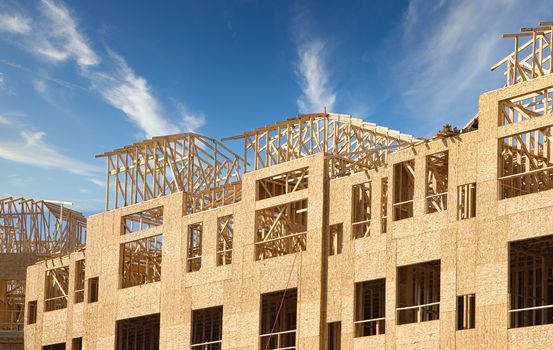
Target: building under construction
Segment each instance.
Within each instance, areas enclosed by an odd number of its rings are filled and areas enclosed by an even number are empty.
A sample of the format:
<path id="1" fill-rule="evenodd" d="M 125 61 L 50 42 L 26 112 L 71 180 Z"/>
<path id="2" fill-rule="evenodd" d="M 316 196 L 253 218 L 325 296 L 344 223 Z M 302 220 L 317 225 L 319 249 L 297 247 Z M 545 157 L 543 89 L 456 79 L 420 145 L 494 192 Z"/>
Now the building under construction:
<path id="1" fill-rule="evenodd" d="M 27 270 L 25 333 L 26 350 L 88 349 L 148 350 L 157 349 L 233 349 L 237 350 L 300 349 L 545 349 L 553 343 L 553 127 L 552 24 L 548 22 L 505 37 L 514 37 L 515 50 L 493 68 L 505 67 L 506 86 L 480 95 L 477 115 L 460 130 L 447 127 L 430 139 L 415 137 L 348 116 L 324 113 L 298 116 L 219 141 L 193 133 L 157 137 L 98 155 L 106 161 L 106 211 L 89 218 L 86 250 L 36 263 Z M 229 142 L 243 143 L 242 152 L 233 152 Z"/>
<path id="2" fill-rule="evenodd" d="M 23 338 L 25 299 L 26 269 L 40 259 L 50 258 L 78 250 L 85 243 L 86 229 L 86 220 L 81 213 L 64 207 L 65 202 L 53 201 L 38 201 L 31 199 L 7 197 L 0 200 L 0 350 L 23 349 Z"/>

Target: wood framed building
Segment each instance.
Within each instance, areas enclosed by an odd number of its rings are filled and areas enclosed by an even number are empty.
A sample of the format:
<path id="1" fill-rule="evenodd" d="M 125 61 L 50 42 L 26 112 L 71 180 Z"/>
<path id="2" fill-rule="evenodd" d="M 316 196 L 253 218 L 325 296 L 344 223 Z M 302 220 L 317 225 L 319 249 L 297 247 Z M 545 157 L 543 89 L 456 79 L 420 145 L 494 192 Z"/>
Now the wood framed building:
<path id="1" fill-rule="evenodd" d="M 66 207 L 67 202 L 28 199 L 7 197 L 0 199 L 0 349 L 12 350 L 23 349 L 23 334 L 25 319 L 25 300 L 26 268 L 41 259 L 49 258 L 66 254 L 80 249 L 84 244 L 86 237 L 86 218 L 80 213 Z"/>
<path id="2" fill-rule="evenodd" d="M 25 327 L 25 348 L 29 350 L 50 349 L 246 349 L 250 350 L 287 349 L 544 349 L 553 343 L 553 151 L 551 147 L 553 120 L 551 49 L 551 23 L 543 23 L 537 28 L 527 28 L 515 36 L 515 52 L 499 63 L 506 64 L 506 87 L 480 95 L 478 113 L 460 132 L 446 128 L 431 139 L 418 138 L 343 115 L 324 113 L 298 116 L 220 141 L 193 133 L 158 137 L 100 155 L 107 159 L 107 211 L 89 218 L 86 251 L 38 262 L 27 270 L 27 321 Z M 223 143 L 242 140 L 244 153 L 237 154 Z M 52 278 L 60 281 L 61 291 L 49 287 Z M 529 38 L 530 44 L 520 44 L 519 38 Z M 530 56 L 520 53 L 530 47 Z"/>

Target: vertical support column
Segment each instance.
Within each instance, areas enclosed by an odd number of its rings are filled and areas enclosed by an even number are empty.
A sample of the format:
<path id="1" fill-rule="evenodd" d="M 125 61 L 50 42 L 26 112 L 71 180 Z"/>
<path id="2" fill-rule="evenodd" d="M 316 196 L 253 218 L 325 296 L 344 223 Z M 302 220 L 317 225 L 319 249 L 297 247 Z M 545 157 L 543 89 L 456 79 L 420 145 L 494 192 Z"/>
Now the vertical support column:
<path id="1" fill-rule="evenodd" d="M 310 157 L 309 168 L 308 211 L 307 250 L 301 253 L 300 267 L 300 277 L 298 285 L 298 326 L 297 331 L 298 349 L 324 349 L 326 337 L 326 331 L 327 259 L 328 211 L 329 182 L 328 175 L 328 165 L 323 152 Z"/>
<path id="2" fill-rule="evenodd" d="M 190 344 L 190 332 L 183 325 L 188 323 L 191 316 L 191 312 L 189 312 L 189 295 L 188 291 L 183 290 L 182 274 L 186 269 L 186 251 L 187 227 L 183 227 L 182 222 L 182 216 L 184 201 L 184 196 L 172 196 L 171 199 L 165 202 L 164 211 L 164 232 L 171 233 L 164 235 L 162 266 L 162 277 L 160 301 L 160 310 L 161 314 L 160 325 L 160 349 L 182 349 Z"/>

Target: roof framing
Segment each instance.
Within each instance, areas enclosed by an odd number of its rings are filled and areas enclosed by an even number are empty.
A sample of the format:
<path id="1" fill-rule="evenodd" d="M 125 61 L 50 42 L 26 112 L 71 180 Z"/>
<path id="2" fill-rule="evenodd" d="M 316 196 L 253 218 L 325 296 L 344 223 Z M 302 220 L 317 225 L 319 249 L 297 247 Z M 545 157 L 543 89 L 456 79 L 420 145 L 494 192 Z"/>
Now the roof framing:
<path id="1" fill-rule="evenodd" d="M 413 144 L 421 139 L 346 115 L 330 113 L 317 113 L 300 115 L 296 117 L 249 131 L 237 136 L 227 138 L 222 141 L 244 139 L 244 158 L 248 165 L 248 170 L 256 170 L 319 153 L 324 153 L 331 158 L 331 173 L 332 177 L 343 176 L 361 169 L 371 169 L 385 164 L 387 160 L 387 154 L 401 147 Z"/>
<path id="2" fill-rule="evenodd" d="M 156 137 L 99 155 L 95 157 L 105 157 L 107 161 L 106 188 L 106 210 L 113 209 L 138 203 L 144 201 L 179 192 L 188 193 L 200 193 L 233 183 L 239 183 L 244 167 L 244 160 L 237 155 L 219 141 L 196 133 L 185 133 L 173 135 Z"/>
<path id="3" fill-rule="evenodd" d="M 31 199 L 7 197 L 0 200 L 0 253 L 32 253 L 40 255 L 49 255 L 70 252 L 84 245 L 86 233 L 86 218 L 79 212 L 69 209 L 63 205 L 42 200 L 38 201 Z"/>
<path id="4" fill-rule="evenodd" d="M 514 85 L 521 82 L 530 80 L 553 72 L 553 50 L 551 50 L 552 40 L 553 22 L 540 22 L 539 27 L 527 28 L 521 28 L 521 33 L 503 34 L 503 38 L 514 38 L 514 48 L 513 52 L 495 64 L 491 69 L 493 71 L 498 68 L 505 65 L 506 69 L 504 74 L 506 78 L 506 86 Z"/>

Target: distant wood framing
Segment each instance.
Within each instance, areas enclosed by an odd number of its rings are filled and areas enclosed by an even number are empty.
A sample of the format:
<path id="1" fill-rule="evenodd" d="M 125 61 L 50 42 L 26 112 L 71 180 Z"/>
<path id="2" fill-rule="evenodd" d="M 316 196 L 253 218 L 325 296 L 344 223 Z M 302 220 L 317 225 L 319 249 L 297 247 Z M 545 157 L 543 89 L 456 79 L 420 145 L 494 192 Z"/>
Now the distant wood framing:
<path id="1" fill-rule="evenodd" d="M 162 250 L 163 246 L 163 239 L 162 235 L 157 235 L 121 244 L 121 275 L 122 281 L 121 286 L 124 288 L 160 281 L 161 277 Z"/>
<path id="2" fill-rule="evenodd" d="M 232 215 L 222 217 L 218 218 L 217 239 L 217 266 L 220 266 L 230 264 L 232 261 L 232 254 L 234 238 L 234 216 Z"/>
<path id="3" fill-rule="evenodd" d="M 553 22 L 541 22 L 538 27 L 530 28 L 522 28 L 520 33 L 508 34 L 503 35 L 504 38 L 514 38 L 514 47 L 513 52 L 497 63 L 491 69 L 492 71 L 500 67 L 505 66 L 505 70 L 506 86 L 510 86 L 515 84 L 533 79 L 553 72 L 552 60 L 553 58 L 553 51 L 551 51 Z"/>
<path id="4" fill-rule="evenodd" d="M 509 328 L 515 328 L 541 325 L 553 323 L 553 282 L 551 278 L 553 271 L 553 235 L 513 242 L 509 242 Z"/>
<path id="5" fill-rule="evenodd" d="M 117 322 L 117 329 L 116 350 L 152 350 L 159 349 L 160 335 L 160 315 L 158 314 L 151 315 L 127 319 L 119 320 Z"/>
<path id="6" fill-rule="evenodd" d="M 549 87 L 544 89 L 534 91 L 523 95 L 510 98 L 500 101 L 499 106 L 499 126 L 514 124 L 531 119 L 540 117 L 552 114 L 553 110 L 553 87 Z"/>
<path id="7" fill-rule="evenodd" d="M 500 194 L 500 199 L 504 199 L 531 193 L 541 192 L 553 188 L 553 164 L 552 133 L 553 127 L 547 127 L 539 129 L 532 130 L 500 139 L 500 174 L 499 178 Z"/>
<path id="8" fill-rule="evenodd" d="M 297 289 L 287 289 L 289 290 L 279 291 L 261 295 L 260 346 L 259 350 L 291 350 L 296 349 L 297 308 Z"/>
<path id="9" fill-rule="evenodd" d="M 214 307 L 197 310 L 192 310 L 192 323 L 191 346 L 191 350 L 218 350 L 222 349 L 223 310 L 223 306 Z"/>
<path id="10" fill-rule="evenodd" d="M 240 139 L 244 140 L 244 159 L 248 165 L 248 171 L 261 169 L 318 153 L 325 153 L 329 159 L 329 175 L 334 178 L 379 167 L 387 163 L 388 153 L 404 146 L 413 144 L 417 139 L 409 135 L 344 115 L 319 113 L 302 115 L 297 117 L 246 132 L 241 135 L 224 139 L 222 141 Z"/>
<path id="11" fill-rule="evenodd" d="M 0 253 L 33 253 L 39 255 L 49 255 L 67 253 L 75 250 L 84 245 L 86 238 L 86 218 L 80 213 L 58 204 L 46 201 L 36 201 L 31 199 L 7 197 L 0 200 Z"/>
<path id="12" fill-rule="evenodd" d="M 414 197 L 415 167 L 415 160 L 410 160 L 400 163 L 394 164 L 394 171 L 393 202 L 394 220 L 400 220 L 413 217 Z"/>
<path id="13" fill-rule="evenodd" d="M 180 134 L 156 137 L 96 156 L 107 158 L 106 193 L 106 210 L 127 206 L 174 193 L 185 193 L 185 215 L 238 202 L 241 197 L 241 177 L 244 167 L 243 159 L 234 153 L 220 142 L 208 137 L 193 133 Z"/>
<path id="14" fill-rule="evenodd" d="M 440 212 L 447 209 L 448 185 L 448 171 L 449 157 L 448 152 L 439 152 L 426 157 L 426 213 Z"/>
<path id="15" fill-rule="evenodd" d="M 371 182 L 365 182 L 365 183 L 354 185 L 352 188 L 352 234 L 354 239 L 368 237 L 370 236 L 371 226 L 371 214 L 372 186 Z"/>
<path id="16" fill-rule="evenodd" d="M 381 233 L 385 233 L 387 232 L 388 222 L 388 191 L 389 193 L 388 178 L 386 177 L 381 179 L 381 229 Z"/>
<path id="17" fill-rule="evenodd" d="M 378 335 L 385 333 L 385 279 L 379 279 L 376 280 L 355 283 L 355 318 L 354 322 L 355 330 L 355 337 L 360 337 Z"/>
<path id="18" fill-rule="evenodd" d="M 199 271 L 201 267 L 202 261 L 202 246 L 203 226 L 203 222 L 188 225 L 188 235 L 187 264 L 187 271 L 192 272 Z"/>
<path id="19" fill-rule="evenodd" d="M 330 225 L 329 229 L 328 250 L 328 255 L 330 256 L 340 254 L 342 253 L 343 245 L 343 223 L 337 223 L 339 224 Z"/>
<path id="20" fill-rule="evenodd" d="M 397 297 L 396 320 L 398 325 L 410 323 L 415 323 L 439 319 L 440 299 L 440 260 L 405 266 L 397 267 Z"/>
<path id="21" fill-rule="evenodd" d="M 45 277 L 45 286 L 44 309 L 45 312 L 67 308 L 69 285 L 69 266 L 64 266 L 46 271 Z"/>
<path id="22" fill-rule="evenodd" d="M 163 225 L 163 207 L 157 207 L 124 216 L 121 218 L 122 222 L 122 230 L 121 234 L 123 235 L 148 229 Z"/>
<path id="23" fill-rule="evenodd" d="M 24 321 L 25 297 L 25 280 L 0 280 L 0 331 L 23 331 Z"/>
<path id="24" fill-rule="evenodd" d="M 308 180 L 309 176 L 307 167 L 294 170 L 284 173 L 257 180 L 257 189 L 256 194 L 257 200 L 265 199 L 287 194 L 298 191 L 303 190 L 308 188 Z"/>
<path id="25" fill-rule="evenodd" d="M 256 211 L 256 238 L 255 242 L 256 252 L 256 259 L 259 260 L 288 254 L 306 250 L 307 234 L 307 199 L 284 204 Z"/>
<path id="26" fill-rule="evenodd" d="M 463 220 L 472 218 L 476 216 L 476 183 L 471 183 L 458 186 L 458 191 L 457 216 L 457 220 Z"/>
<path id="27" fill-rule="evenodd" d="M 80 303 L 84 301 L 85 281 L 85 260 L 83 259 L 75 262 L 75 270 L 74 293 L 74 303 Z"/>

